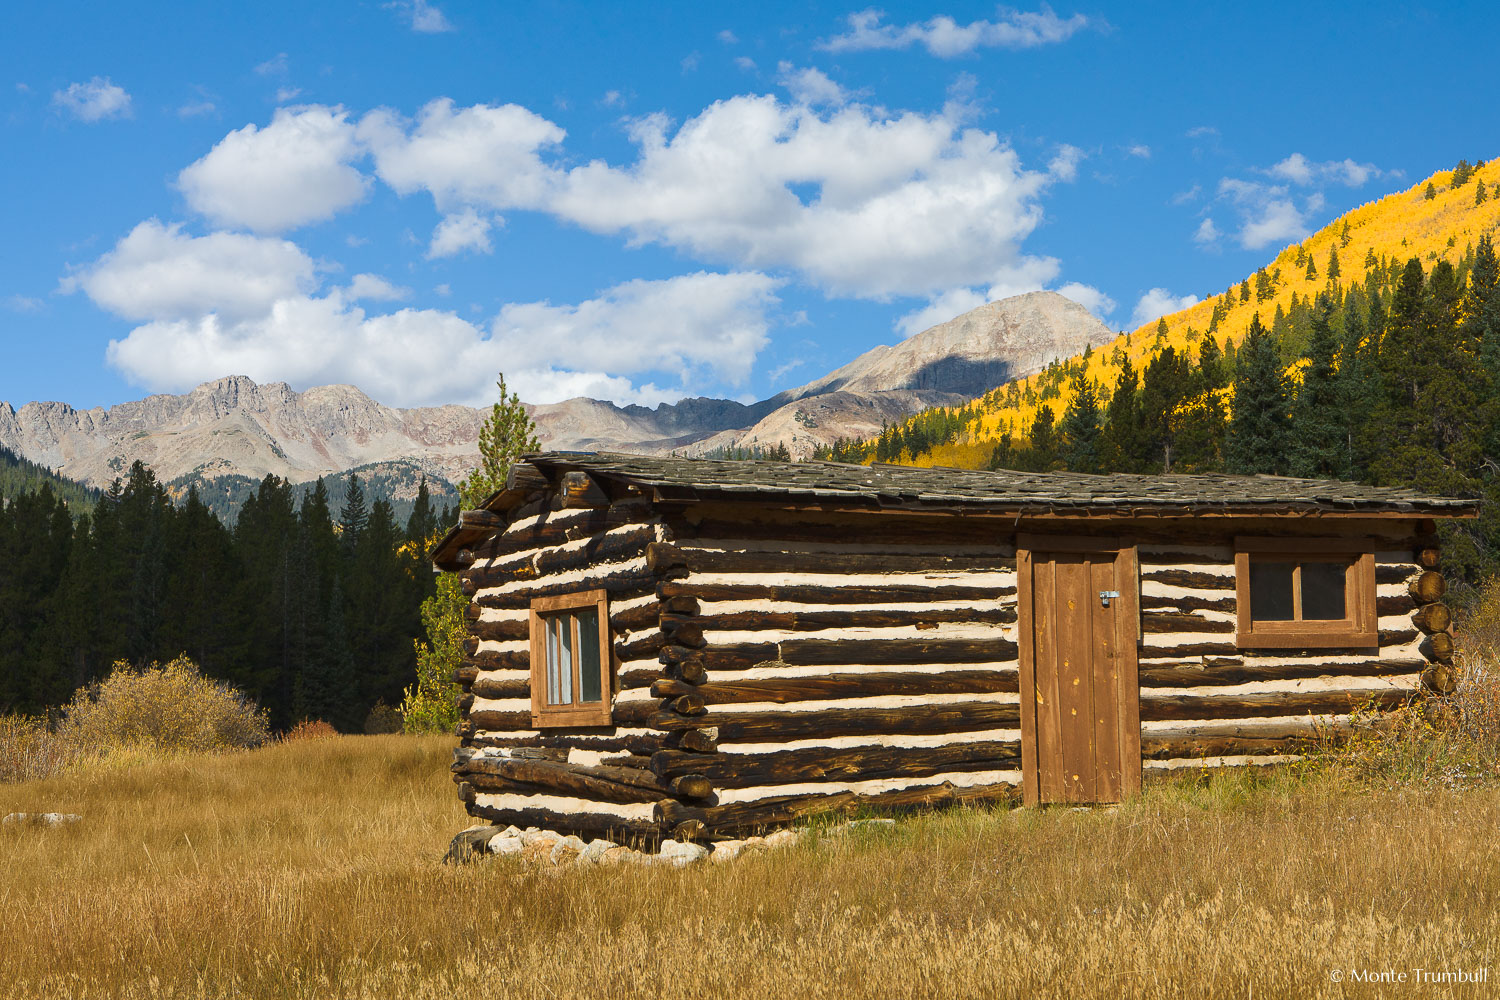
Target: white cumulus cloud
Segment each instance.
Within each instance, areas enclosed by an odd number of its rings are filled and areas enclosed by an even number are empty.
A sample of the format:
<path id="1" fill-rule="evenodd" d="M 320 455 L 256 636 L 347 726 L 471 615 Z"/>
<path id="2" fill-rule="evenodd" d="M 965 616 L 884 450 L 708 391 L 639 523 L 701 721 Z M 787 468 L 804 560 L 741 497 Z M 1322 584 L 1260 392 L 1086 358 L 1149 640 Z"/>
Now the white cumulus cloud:
<path id="1" fill-rule="evenodd" d="M 1149 290 L 1141 296 L 1132 313 L 1131 323 L 1136 328 L 1155 321 L 1164 316 L 1192 306 L 1200 300 L 1194 295 L 1175 296 L 1167 289 L 1158 287 Z"/>
<path id="2" fill-rule="evenodd" d="M 1205 217 L 1196 230 L 1193 237 L 1194 241 L 1203 244 L 1212 244 L 1217 242 L 1221 235 L 1216 227 L 1212 217 Z"/>
<path id="3" fill-rule="evenodd" d="M 414 405 L 487 401 L 495 372 L 502 371 L 528 402 L 548 402 L 579 394 L 649 405 L 682 397 L 687 381 L 711 374 L 735 384 L 743 382 L 768 338 L 767 311 L 776 304 L 777 279 L 754 273 L 695 273 L 658 281 L 628 281 L 579 304 L 528 303 L 505 305 L 486 327 L 445 310 L 404 308 L 391 312 L 369 312 L 358 303 L 399 300 L 411 293 L 374 274 L 357 274 L 346 287 L 321 288 L 312 260 L 292 242 L 224 231 L 198 237 L 148 219 L 95 262 L 64 279 L 63 291 L 81 290 L 103 308 L 140 324 L 108 347 L 108 361 L 132 381 L 154 390 L 178 391 L 231 372 L 303 386 L 350 382 L 389 404 Z M 664 373 L 678 385 L 660 389 L 650 378 Z"/>
<path id="4" fill-rule="evenodd" d="M 318 284 L 313 260 L 296 245 L 286 240 L 223 232 L 197 237 L 183 233 L 179 224 L 166 225 L 153 218 L 139 224 L 96 262 L 67 276 L 60 285 L 63 292 L 83 291 L 98 305 L 128 320 L 179 320 L 213 313 L 233 321 L 265 314 L 276 302 L 309 293 Z"/>
<path id="5" fill-rule="evenodd" d="M 817 106 L 822 105 L 841 105 L 847 101 L 848 95 L 842 87 L 821 71 L 813 67 L 797 68 L 790 63 L 783 61 L 778 66 L 778 82 L 785 87 L 797 103 Z"/>
<path id="6" fill-rule="evenodd" d="M 441 10 L 424 0 L 403 1 L 385 5 L 396 10 L 414 31 L 421 33 L 440 33 L 454 31 L 454 27 Z"/>
<path id="7" fill-rule="evenodd" d="M 1113 313 L 1117 304 L 1111 297 L 1095 287 L 1077 282 L 1070 282 L 1056 289 L 1059 294 L 1083 306 L 1101 320 Z"/>
<path id="8" fill-rule="evenodd" d="M 1263 172 L 1271 176 L 1302 186 L 1330 182 L 1358 188 L 1372 179 L 1378 179 L 1389 174 L 1372 164 L 1357 162 L 1349 158 L 1339 161 L 1313 162 L 1297 151 Z"/>
<path id="9" fill-rule="evenodd" d="M 955 286 L 994 282 L 1000 274 L 1025 262 L 1018 245 L 1042 219 L 1038 196 L 1052 180 L 1047 174 L 1023 169 L 1017 155 L 991 132 L 963 128 L 949 117 L 908 112 L 892 116 L 858 105 L 823 113 L 768 97 L 741 96 L 718 102 L 674 130 L 663 116 L 635 121 L 631 134 L 640 152 L 634 163 L 620 167 L 597 161 L 569 170 L 551 204 L 554 213 L 595 232 L 622 232 L 638 243 L 659 243 L 743 269 L 792 269 L 828 293 L 878 298 L 934 294 Z"/>
<path id="10" fill-rule="evenodd" d="M 351 164 L 363 154 L 344 108 L 315 106 L 277 109 L 270 124 L 261 129 L 252 123 L 227 135 L 204 156 L 180 172 L 177 183 L 191 208 L 217 224 L 247 228 L 259 232 L 278 232 L 326 219 L 366 198 L 372 182 Z"/>
<path id="11" fill-rule="evenodd" d="M 132 97 L 125 89 L 115 84 L 107 77 L 94 76 L 88 83 L 73 82 L 65 89 L 55 91 L 52 98 L 53 105 L 83 122 L 92 123 L 111 118 L 131 117 L 132 111 Z"/>
<path id="12" fill-rule="evenodd" d="M 820 47 L 832 52 L 889 49 L 906 49 L 918 44 L 937 57 L 950 58 L 970 53 L 980 48 L 1026 49 L 1064 41 L 1091 24 L 1090 19 L 1080 13 L 1062 19 L 1045 4 L 1038 12 L 1001 10 L 996 20 L 976 20 L 963 26 L 947 15 L 936 16 L 924 22 L 895 25 L 884 23 L 884 13 L 873 8 L 847 16 L 848 30 L 821 43 Z"/>
<path id="13" fill-rule="evenodd" d="M 369 113 L 361 120 L 358 133 L 374 155 L 377 175 L 401 195 L 428 190 L 440 211 L 449 212 L 469 205 L 500 209 L 519 207 L 545 208 L 556 173 L 540 157 L 541 151 L 558 146 L 566 134 L 560 127 L 519 105 L 457 107 L 446 97 L 425 105 L 414 123 L 385 108 Z"/>
<path id="14" fill-rule="evenodd" d="M 466 251 L 487 254 L 494 250 L 489 237 L 492 221 L 470 208 L 444 217 L 435 229 L 426 256 L 431 259 L 455 256 Z"/>

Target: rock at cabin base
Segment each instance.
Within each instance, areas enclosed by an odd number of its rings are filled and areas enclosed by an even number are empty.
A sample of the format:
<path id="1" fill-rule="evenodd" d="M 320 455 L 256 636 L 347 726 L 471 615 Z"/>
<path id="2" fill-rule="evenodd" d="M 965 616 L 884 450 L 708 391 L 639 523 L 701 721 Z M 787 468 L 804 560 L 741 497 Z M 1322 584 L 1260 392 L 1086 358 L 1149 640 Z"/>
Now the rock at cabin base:
<path id="1" fill-rule="evenodd" d="M 567 836 L 558 841 L 553 847 L 548 857 L 549 861 L 555 865 L 562 865 L 573 861 L 581 856 L 587 845 L 577 836 Z"/>
<path id="2" fill-rule="evenodd" d="M 630 848 L 622 846 L 617 846 L 609 849 L 602 854 L 598 860 L 600 865 L 609 866 L 614 866 L 627 863 L 638 863 L 641 856 Z"/>
<path id="3" fill-rule="evenodd" d="M 708 850 L 700 845 L 689 842 L 681 842 L 671 839 L 661 841 L 658 857 L 663 861 L 681 867 L 697 862 L 708 856 Z"/>
<path id="4" fill-rule="evenodd" d="M 796 843 L 800 838 L 801 834 L 797 830 L 783 829 L 766 836 L 764 842 L 767 847 L 776 848 Z"/>
<path id="5" fill-rule="evenodd" d="M 517 854 L 523 851 L 525 846 L 518 837 L 502 835 L 494 837 L 489 843 L 488 851 L 493 854 L 500 854 L 504 855 Z"/>
<path id="6" fill-rule="evenodd" d="M 468 828 L 454 837 L 443 860 L 447 863 L 463 864 L 485 854 L 489 843 L 500 831 L 500 827 L 487 825 Z"/>
<path id="7" fill-rule="evenodd" d="M 616 849 L 617 845 L 612 842 L 601 839 L 595 839 L 587 844 L 577 860 L 581 863 L 598 863 L 610 851 Z"/>
<path id="8" fill-rule="evenodd" d="M 535 861 L 545 861 L 550 860 L 553 848 L 558 844 L 560 837 L 543 837 L 533 839 L 529 844 L 522 840 L 525 845 L 522 854 L 524 858 Z"/>
<path id="9" fill-rule="evenodd" d="M 709 859 L 715 863 L 725 863 L 735 860 L 745 849 L 745 842 L 740 840 L 731 840 L 715 843 Z"/>

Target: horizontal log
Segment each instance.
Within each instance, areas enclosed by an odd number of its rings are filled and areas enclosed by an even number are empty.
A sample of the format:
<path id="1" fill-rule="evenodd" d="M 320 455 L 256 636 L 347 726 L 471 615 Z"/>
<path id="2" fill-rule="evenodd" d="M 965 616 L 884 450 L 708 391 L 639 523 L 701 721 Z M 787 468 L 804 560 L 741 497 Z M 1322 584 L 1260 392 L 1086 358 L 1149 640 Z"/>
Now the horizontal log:
<path id="1" fill-rule="evenodd" d="M 684 773 L 704 774 L 719 789 L 753 787 L 809 781 L 854 781 L 927 776 L 948 772 L 1019 769 L 1021 751 L 1019 741 L 985 741 L 937 747 L 886 747 L 814 748 L 780 751 L 753 755 L 724 753 L 707 756 L 666 749 L 651 756 L 651 769 L 665 780 Z"/>
<path id="2" fill-rule="evenodd" d="M 479 675 L 479 668 L 472 663 L 466 664 L 462 663 L 453 670 L 452 680 L 461 686 L 466 687 L 472 685 Z"/>
<path id="3" fill-rule="evenodd" d="M 894 546 L 930 545 L 951 549 L 975 546 L 977 536 L 972 524 L 960 521 L 918 517 L 905 517 L 895 511 L 871 512 L 860 514 L 825 515 L 802 511 L 783 518 L 763 519 L 743 515 L 734 517 L 705 517 L 692 522 L 678 515 L 664 518 L 680 539 L 714 539 L 729 543 L 752 541 L 778 541 L 819 546 L 851 540 L 869 548 L 887 544 Z M 992 532 L 982 537 L 993 547 L 1001 547 L 1004 541 Z"/>
<path id="4" fill-rule="evenodd" d="M 601 484 L 586 472 L 574 470 L 566 473 L 559 479 L 557 491 L 561 509 L 597 508 L 608 507 L 611 498 Z"/>
<path id="5" fill-rule="evenodd" d="M 1446 605 L 1439 603 L 1435 603 L 1424 606 L 1412 616 L 1413 623 L 1424 633 L 1446 632 L 1452 624 L 1452 617 Z"/>
<path id="6" fill-rule="evenodd" d="M 1435 547 L 1426 547 L 1417 551 L 1416 556 L 1416 560 L 1419 565 L 1426 569 L 1435 569 L 1439 567 L 1441 559 L 1440 550 Z"/>
<path id="7" fill-rule="evenodd" d="M 612 724 L 617 726 L 634 727 L 648 727 L 653 728 L 650 721 L 659 709 L 657 702 L 645 700 L 636 700 L 624 701 L 616 700 L 611 711 Z"/>
<path id="8" fill-rule="evenodd" d="M 1376 597 L 1376 611 L 1378 616 L 1394 616 L 1411 613 L 1419 607 L 1415 600 L 1408 594 Z"/>
<path id="9" fill-rule="evenodd" d="M 781 660 L 792 665 L 877 664 L 923 664 L 989 662 L 1017 659 L 1017 645 L 1009 640 L 997 637 L 992 639 L 796 639 L 779 642 Z M 709 663 L 709 670 L 717 669 Z"/>
<path id="10" fill-rule="evenodd" d="M 670 794 L 674 796 L 695 799 L 706 799 L 714 796 L 714 787 L 709 778 L 700 774 L 683 774 L 671 779 L 668 786 Z"/>
<path id="11" fill-rule="evenodd" d="M 636 734 L 618 734 L 613 729 L 601 729 L 589 731 L 570 730 L 565 733 L 543 730 L 504 735 L 473 736 L 465 740 L 465 745 L 473 747 L 496 747 L 514 750 L 518 748 L 555 748 L 567 752 L 571 750 L 585 750 L 604 753 L 628 753 L 648 756 L 670 745 L 665 733 L 655 732 Z"/>
<path id="12" fill-rule="evenodd" d="M 1454 651 L 1452 636 L 1444 632 L 1438 632 L 1426 637 L 1420 647 L 1424 655 L 1430 660 L 1445 664 L 1451 662 Z"/>
<path id="13" fill-rule="evenodd" d="M 708 670 L 739 670 L 778 660 L 777 643 L 750 643 L 748 644 L 719 645 L 701 649 L 692 649 L 676 646 L 666 646 L 659 652 L 659 660 L 671 669 L 672 665 L 696 661 Z"/>
<path id="14" fill-rule="evenodd" d="M 691 729 L 671 734 L 667 737 L 666 744 L 682 750 L 703 754 L 717 752 L 719 737 L 717 726 L 698 729 Z"/>
<path id="15" fill-rule="evenodd" d="M 829 628 L 863 628 L 935 626 L 947 623 L 966 623 L 1010 624 L 1017 622 L 1017 612 L 1013 603 L 1007 606 L 988 601 L 993 606 L 968 608 L 936 608 L 913 610 L 860 610 L 856 608 L 820 611 L 748 611 L 704 615 L 690 619 L 674 615 L 662 614 L 663 629 L 670 623 L 694 624 L 708 632 L 725 630 L 742 631 L 766 630 L 807 631 Z"/>
<path id="16" fill-rule="evenodd" d="M 704 698 L 696 693 L 687 693 L 672 699 L 667 707 L 671 711 L 684 716 L 700 716 L 706 713 L 706 708 Z"/>
<path id="17" fill-rule="evenodd" d="M 657 595 L 663 598 L 690 597 L 706 601 L 740 601 L 757 600 L 809 604 L 844 605 L 974 600 L 981 601 L 1016 595 L 1016 587 L 969 586 L 955 585 L 948 581 L 933 581 L 932 585 L 903 584 L 847 586 L 757 584 L 710 584 L 684 580 L 670 580 L 657 584 Z"/>
<path id="18" fill-rule="evenodd" d="M 690 573 L 810 573 L 831 574 L 903 573 L 1002 572 L 1015 570 L 1015 557 L 994 555 L 974 556 L 955 556 L 938 549 L 924 553 L 867 553 L 709 549 L 679 547 L 671 556 L 663 553 L 659 558 L 672 560 L 672 565 L 685 567 Z"/>
<path id="19" fill-rule="evenodd" d="M 469 761 L 460 772 L 467 781 L 480 791 L 517 792 L 524 794 L 553 794 L 620 803 L 654 802 L 667 792 L 668 783 L 661 780 L 652 771 L 632 768 L 590 767 L 536 759 L 477 757 Z"/>
<path id="20" fill-rule="evenodd" d="M 473 599 L 479 607 L 515 610 L 529 608 L 531 601 L 537 598 L 578 592 L 582 590 L 603 589 L 612 597 L 616 595 L 629 595 L 656 582 L 656 577 L 643 568 L 625 570 L 616 568 L 615 564 L 603 563 L 595 567 L 599 575 L 590 575 L 578 580 L 563 582 L 543 582 L 527 588 L 500 594 L 480 594 Z"/>
<path id="21" fill-rule="evenodd" d="M 476 729 L 500 731 L 528 730 L 532 728 L 530 711 L 498 711 L 486 710 L 472 710 L 466 714 L 467 721 Z"/>
<path id="22" fill-rule="evenodd" d="M 1200 661 L 1160 666 L 1144 664 L 1139 667 L 1139 682 L 1142 687 L 1190 687 L 1239 684 L 1260 681 L 1306 678 L 1324 676 L 1397 676 L 1419 672 L 1426 665 L 1424 660 L 1412 658 L 1370 659 L 1349 663 L 1329 663 L 1320 659 L 1294 660 L 1280 663 L 1249 666 L 1239 663 L 1204 664 Z"/>
<path id="23" fill-rule="evenodd" d="M 698 694 L 706 705 L 757 703 L 787 703 L 887 695 L 964 694 L 1017 691 L 1019 684 L 1017 670 L 955 670 L 941 673 L 885 671 L 737 680 L 714 681 L 697 686 L 669 678 L 656 681 L 650 690 L 654 697 L 669 698 L 687 694 Z"/>
<path id="24" fill-rule="evenodd" d="M 1143 612 L 1167 611 L 1172 612 L 1210 610 L 1233 613 L 1236 608 L 1236 599 L 1233 595 L 1215 598 L 1193 595 L 1158 597 L 1143 594 L 1139 597 L 1140 607 Z"/>
<path id="25" fill-rule="evenodd" d="M 700 603 L 696 598 L 679 596 L 660 600 L 659 605 L 660 612 L 664 615 L 668 614 L 688 616 L 695 616 L 701 613 Z"/>
<path id="26" fill-rule="evenodd" d="M 720 742 L 787 740 L 852 735 L 923 735 L 1000 728 L 1019 727 L 1019 709 L 1016 704 L 984 701 L 918 705 L 895 708 L 835 708 L 805 711 L 739 712 L 720 710 L 695 718 L 660 711 L 651 717 L 650 726 L 664 730 L 690 729 L 711 724 L 718 729 Z"/>
<path id="27" fill-rule="evenodd" d="M 671 643 L 692 648 L 701 648 L 707 644 L 704 634 L 704 625 L 701 619 L 662 614 L 661 618 L 660 629 L 668 637 Z"/>
<path id="28" fill-rule="evenodd" d="M 685 569 L 686 565 L 686 557 L 681 549 L 669 542 L 653 542 L 646 549 L 646 561 L 648 566 L 654 574 L 661 575 Z"/>
<path id="29" fill-rule="evenodd" d="M 1319 740 L 1315 735 L 1303 732 L 1295 735 L 1280 737 L 1220 736 L 1174 737 L 1158 737 L 1146 734 L 1141 737 L 1142 757 L 1148 760 L 1156 760 L 1232 756 L 1248 756 L 1296 753 Z"/>
<path id="30" fill-rule="evenodd" d="M 1231 638 L 1223 641 L 1192 642 L 1167 645 L 1154 645 L 1149 638 L 1140 650 L 1140 656 L 1154 658 L 1180 658 L 1202 656 L 1232 656 L 1240 651 L 1235 639 Z"/>
<path id="31" fill-rule="evenodd" d="M 1439 601 L 1444 595 L 1446 591 L 1446 582 L 1441 573 L 1431 570 L 1422 573 L 1410 582 L 1408 589 L 1414 599 L 1424 605 Z"/>
<path id="32" fill-rule="evenodd" d="M 466 651 L 462 663 L 474 666 L 480 670 L 530 669 L 530 653 L 526 650 L 498 651 L 488 649 L 470 653 Z"/>
<path id="33" fill-rule="evenodd" d="M 631 500 L 617 503 L 606 509 L 592 511 L 582 516 L 551 516 L 522 528 L 509 530 L 493 539 L 494 552 L 497 556 L 539 548 L 599 535 L 611 530 L 635 523 L 651 523 L 655 516 L 648 502 Z M 512 523 L 528 515 L 518 510 L 513 517 Z"/>
<path id="34" fill-rule="evenodd" d="M 690 685 L 699 685 L 705 682 L 708 674 L 700 657 L 667 664 L 665 671 L 668 677 Z"/>
<path id="35" fill-rule="evenodd" d="M 493 530 L 501 528 L 507 524 L 507 518 L 500 514 L 487 510 L 464 510 L 459 512 L 459 527 L 467 529 L 474 529 Z"/>
<path id="36" fill-rule="evenodd" d="M 1190 695 L 1142 696 L 1140 703 L 1141 721 L 1182 720 L 1209 720 L 1267 716 L 1297 716 L 1347 713 L 1357 708 L 1391 709 L 1409 701 L 1414 692 L 1400 689 L 1381 689 L 1357 691 L 1260 692 L 1249 694 L 1202 696 Z"/>
<path id="37" fill-rule="evenodd" d="M 1236 631 L 1236 625 L 1234 621 L 1211 620 L 1186 612 L 1166 611 L 1143 612 L 1140 616 L 1141 630 L 1147 634 L 1180 633 L 1186 632 L 1199 633 L 1231 633 Z"/>
<path id="38" fill-rule="evenodd" d="M 1385 564 L 1377 563 L 1375 568 L 1376 584 L 1383 584 L 1407 583 L 1415 568 L 1413 564 L 1399 563 L 1389 563 Z"/>
<path id="39" fill-rule="evenodd" d="M 666 828 L 696 819 L 711 835 L 725 835 L 790 824 L 814 815 L 841 814 L 866 810 L 903 811 L 937 807 L 968 801 L 1004 800 L 1016 798 L 1019 792 L 1014 786 L 1002 785 L 973 788 L 958 788 L 946 783 L 920 786 L 871 795 L 844 792 L 822 795 L 780 797 L 708 807 L 693 807 L 669 799 L 658 803 L 654 815 Z"/>
<path id="40" fill-rule="evenodd" d="M 516 698 L 529 698 L 531 693 L 529 677 L 516 679 L 496 679 L 479 675 L 473 682 L 470 688 L 473 694 L 479 697 L 489 699 Z"/>
<path id="41" fill-rule="evenodd" d="M 583 837 L 601 837 L 619 842 L 627 842 L 635 838 L 654 838 L 660 834 L 661 828 L 654 820 L 629 820 L 600 813 L 575 813 L 559 812 L 538 808 L 516 809 L 499 809 L 476 803 L 467 806 L 470 816 L 498 825 L 514 825 L 520 828 L 535 827 Z"/>
<path id="42" fill-rule="evenodd" d="M 491 587 L 518 579 L 534 579 L 543 575 L 577 569 L 597 563 L 615 561 L 640 555 L 655 536 L 655 528 L 650 525 L 637 525 L 614 533 L 595 536 L 582 546 L 575 548 L 543 548 L 528 558 L 518 558 L 499 565 L 470 570 L 468 576 L 481 587 Z"/>
<path id="43" fill-rule="evenodd" d="M 1170 586 L 1199 590 L 1218 591 L 1235 591 L 1236 582 L 1233 574 L 1223 575 L 1176 569 L 1143 569 L 1140 574 L 1140 579 L 1144 582 L 1152 582 Z"/>
<path id="44" fill-rule="evenodd" d="M 1452 666 L 1447 664 L 1438 663 L 1430 665 L 1424 672 L 1422 678 L 1423 684 L 1428 690 L 1441 695 L 1451 694 L 1457 687 L 1457 672 Z"/>

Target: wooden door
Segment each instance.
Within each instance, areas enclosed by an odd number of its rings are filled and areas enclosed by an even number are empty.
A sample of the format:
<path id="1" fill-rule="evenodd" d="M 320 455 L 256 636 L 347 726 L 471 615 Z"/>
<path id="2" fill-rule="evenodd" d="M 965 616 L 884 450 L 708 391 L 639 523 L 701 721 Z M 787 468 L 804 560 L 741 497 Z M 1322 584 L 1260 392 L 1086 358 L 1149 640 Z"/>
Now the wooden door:
<path id="1" fill-rule="evenodd" d="M 1114 803 L 1139 791 L 1141 778 L 1138 671 L 1137 667 L 1138 609 L 1135 548 L 1110 540 L 1022 536 L 1018 545 L 1018 578 L 1023 787 L 1025 803 Z"/>

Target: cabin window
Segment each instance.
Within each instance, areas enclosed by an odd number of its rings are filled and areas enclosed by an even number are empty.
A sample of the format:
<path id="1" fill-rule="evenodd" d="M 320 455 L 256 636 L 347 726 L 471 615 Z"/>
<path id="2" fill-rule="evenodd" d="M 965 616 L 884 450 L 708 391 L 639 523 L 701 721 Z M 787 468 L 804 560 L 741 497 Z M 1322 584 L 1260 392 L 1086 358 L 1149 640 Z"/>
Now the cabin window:
<path id="1" fill-rule="evenodd" d="M 1365 539 L 1240 538 L 1236 540 L 1237 644 L 1246 648 L 1298 648 L 1373 647 L 1378 645 L 1373 546 Z"/>
<path id="2" fill-rule="evenodd" d="M 531 604 L 530 619 L 532 722 L 534 727 L 610 725 L 613 688 L 613 671 L 606 591 L 592 590 L 574 594 L 535 599 Z"/>

